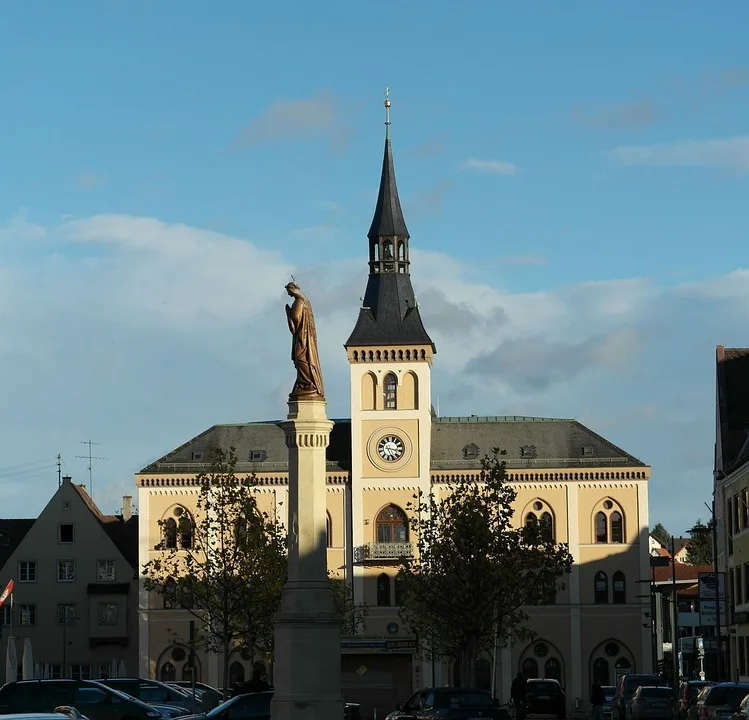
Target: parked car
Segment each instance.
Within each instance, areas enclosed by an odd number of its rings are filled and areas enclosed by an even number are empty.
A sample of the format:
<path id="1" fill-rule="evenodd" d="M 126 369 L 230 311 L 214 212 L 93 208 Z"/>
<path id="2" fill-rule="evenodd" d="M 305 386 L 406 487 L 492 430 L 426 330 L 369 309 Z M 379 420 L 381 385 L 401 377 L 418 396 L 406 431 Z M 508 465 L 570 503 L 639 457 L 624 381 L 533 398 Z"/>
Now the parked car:
<path id="1" fill-rule="evenodd" d="M 527 714 L 550 714 L 563 719 L 566 715 L 566 696 L 558 680 L 552 679 L 527 679 L 526 686 L 525 708 Z"/>
<path id="2" fill-rule="evenodd" d="M 731 716 L 731 720 L 747 720 L 749 713 L 749 694 L 745 696 L 739 706 Z"/>
<path id="3" fill-rule="evenodd" d="M 76 708 L 69 706 L 61 706 L 55 708 L 51 713 L 21 713 L 5 714 L 2 720 L 89 720 L 79 712 Z"/>
<path id="4" fill-rule="evenodd" d="M 386 716 L 386 720 L 427 720 L 433 718 L 443 720 L 466 720 L 470 719 L 507 720 L 508 716 L 507 710 L 499 706 L 499 702 L 486 691 L 451 687 L 426 689 L 415 693 L 408 700 Z"/>
<path id="5" fill-rule="evenodd" d="M 693 707 L 689 708 L 688 715 L 689 720 L 728 720 L 747 694 L 749 694 L 749 683 L 734 683 L 726 682 L 707 687 L 701 690 Z"/>
<path id="6" fill-rule="evenodd" d="M 666 720 L 671 718 L 676 694 L 673 688 L 669 686 L 640 686 L 635 690 L 627 707 L 627 720 Z"/>
<path id="7" fill-rule="evenodd" d="M 674 704 L 673 716 L 673 720 L 688 720 L 688 714 L 689 708 L 693 706 L 701 689 L 715 684 L 709 681 L 693 680 L 681 682 L 676 700 Z"/>
<path id="8" fill-rule="evenodd" d="M 184 708 L 166 704 L 149 702 L 149 705 L 160 712 L 162 717 L 166 720 L 172 720 L 175 718 L 180 718 L 190 713 L 184 709 Z"/>
<path id="9" fill-rule="evenodd" d="M 660 676 L 652 674 L 636 674 L 628 673 L 620 677 L 617 683 L 612 705 L 611 716 L 612 720 L 626 720 L 626 707 L 636 689 L 641 686 L 657 686 L 661 685 L 661 680 Z"/>
<path id="10" fill-rule="evenodd" d="M 134 697 L 148 704 L 159 703 L 183 708 L 185 714 L 199 712 L 203 712 L 205 709 L 196 694 L 194 702 L 191 694 L 184 691 L 184 689 L 154 680 L 133 678 L 111 678 L 100 681 L 104 684 Z"/>
<path id="11" fill-rule="evenodd" d="M 91 720 L 152 720 L 162 717 L 159 711 L 137 699 L 95 681 L 62 679 L 44 680 L 25 680 L 8 683 L 0 688 L 0 714 L 40 712 L 48 713 L 59 706 L 68 706 L 74 708 Z"/>
<path id="12" fill-rule="evenodd" d="M 607 685 L 601 687 L 605 700 L 603 707 L 604 720 L 610 720 L 611 718 L 612 705 L 616 687 Z"/>
<path id="13" fill-rule="evenodd" d="M 227 700 L 206 713 L 184 716 L 179 720 L 251 720 L 270 720 L 270 704 L 274 693 L 272 690 L 261 692 L 238 695 Z M 345 703 L 344 720 L 361 720 L 359 705 L 352 703 Z"/>
<path id="14" fill-rule="evenodd" d="M 224 698 L 221 692 L 215 688 L 204 683 L 196 682 L 194 686 L 197 698 L 199 697 L 204 711 L 210 710 L 222 702 Z M 172 681 L 166 684 L 178 687 L 191 694 L 193 686 L 192 681 Z"/>

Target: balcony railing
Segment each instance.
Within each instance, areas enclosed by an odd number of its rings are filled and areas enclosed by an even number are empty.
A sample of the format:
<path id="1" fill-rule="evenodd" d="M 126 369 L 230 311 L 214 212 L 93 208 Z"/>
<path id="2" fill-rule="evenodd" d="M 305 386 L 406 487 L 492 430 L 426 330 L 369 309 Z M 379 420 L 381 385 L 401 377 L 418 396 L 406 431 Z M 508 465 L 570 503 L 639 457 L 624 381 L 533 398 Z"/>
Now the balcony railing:
<path id="1" fill-rule="evenodd" d="M 355 547 L 354 558 L 356 562 L 360 562 L 368 560 L 397 560 L 402 557 L 413 557 L 413 543 L 409 542 L 378 542 Z"/>

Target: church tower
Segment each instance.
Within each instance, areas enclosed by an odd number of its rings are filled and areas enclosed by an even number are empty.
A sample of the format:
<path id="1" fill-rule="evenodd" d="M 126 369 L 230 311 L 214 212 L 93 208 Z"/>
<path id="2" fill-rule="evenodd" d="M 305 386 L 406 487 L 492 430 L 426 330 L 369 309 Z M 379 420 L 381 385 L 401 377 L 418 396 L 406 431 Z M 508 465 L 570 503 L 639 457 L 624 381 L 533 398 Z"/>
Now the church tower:
<path id="1" fill-rule="evenodd" d="M 430 370 L 436 349 L 423 325 L 411 282 L 409 236 L 397 191 L 390 134 L 390 100 L 386 92 L 386 134 L 380 186 L 374 215 L 368 234 L 369 258 L 369 278 L 356 324 L 345 346 L 350 365 L 352 449 L 352 529 L 354 553 L 354 590 L 357 600 L 365 599 L 364 582 L 373 553 L 386 563 L 395 560 L 385 556 L 403 551 L 393 536 L 385 537 L 388 528 L 379 522 L 383 508 L 401 508 L 419 489 L 428 494 L 430 486 L 431 412 Z"/>

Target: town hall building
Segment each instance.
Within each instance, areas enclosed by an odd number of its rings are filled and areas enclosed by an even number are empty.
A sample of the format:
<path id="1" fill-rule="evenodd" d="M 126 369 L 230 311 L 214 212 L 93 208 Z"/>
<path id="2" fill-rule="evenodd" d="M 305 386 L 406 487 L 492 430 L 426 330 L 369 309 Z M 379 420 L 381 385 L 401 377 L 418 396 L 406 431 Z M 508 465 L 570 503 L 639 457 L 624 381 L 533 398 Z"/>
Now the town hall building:
<path id="1" fill-rule="evenodd" d="M 369 277 L 358 317 L 344 346 L 350 366 L 350 418 L 335 420 L 327 453 L 328 569 L 352 584 L 355 600 L 370 606 L 364 630 L 342 629 L 342 688 L 345 700 L 361 703 L 364 717 L 383 716 L 420 687 L 453 683 L 451 664 L 424 659 L 417 639 L 399 618 L 398 558 L 414 552 L 407 507 L 417 492 L 442 494 L 456 476 L 479 476 L 482 457 L 496 447 L 504 449 L 508 475 L 517 493 L 514 520 L 518 525 L 537 520 L 547 526 L 557 542 L 568 544 L 575 563 L 563 589 L 546 605 L 526 609 L 537 637 L 480 659 L 477 682 L 506 701 L 513 676 L 558 678 L 565 687 L 569 706 L 587 703 L 592 683 L 612 684 L 623 671 L 649 672 L 652 668 L 650 606 L 641 581 L 649 579 L 648 530 L 648 466 L 574 419 L 514 416 L 439 417 L 432 407 L 431 371 L 438 352 L 421 317 L 410 275 L 410 237 L 398 197 L 388 119 L 379 192 L 366 246 Z M 140 517 L 139 566 L 156 556 L 161 536 L 160 522 L 191 512 L 197 497 L 196 475 L 206 469 L 211 448 L 237 448 L 239 473 L 256 476 L 260 507 L 285 522 L 288 484 L 286 446 L 280 421 L 216 424 L 136 474 Z M 163 599 L 141 587 L 139 606 L 140 676 L 169 680 L 189 677 L 186 648 L 189 614 L 164 607 Z M 198 653 L 198 680 L 219 685 L 219 657 Z M 232 660 L 232 680 L 250 677 L 249 654 L 238 648 Z"/>

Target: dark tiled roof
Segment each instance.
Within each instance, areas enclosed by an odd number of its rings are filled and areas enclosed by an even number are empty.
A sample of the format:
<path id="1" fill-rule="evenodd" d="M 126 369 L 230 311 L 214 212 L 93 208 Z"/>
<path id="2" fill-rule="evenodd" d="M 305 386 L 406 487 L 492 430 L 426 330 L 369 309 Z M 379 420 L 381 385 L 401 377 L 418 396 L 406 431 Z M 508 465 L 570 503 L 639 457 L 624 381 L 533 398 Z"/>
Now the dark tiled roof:
<path id="1" fill-rule="evenodd" d="M 25 536 L 35 522 L 35 519 L 0 519 L 0 569 L 4 566 L 13 553 L 18 547 Z"/>
<path id="2" fill-rule="evenodd" d="M 88 508 L 99 522 L 110 539 L 134 570 L 138 568 L 138 515 L 133 515 L 127 522 L 120 516 L 103 514 L 86 490 L 84 486 L 74 483 L 73 486 Z"/>
<path id="3" fill-rule="evenodd" d="M 227 450 L 232 447 L 236 450 L 239 471 L 285 472 L 288 464 L 288 452 L 285 442 L 285 435 L 279 420 L 253 423 L 215 425 L 143 469 L 143 473 L 160 472 L 169 472 L 189 467 L 199 471 L 209 466 L 211 449 L 220 448 Z M 329 470 L 349 471 L 351 466 L 351 435 L 350 420 L 335 420 L 327 452 L 327 464 Z"/>
<path id="4" fill-rule="evenodd" d="M 409 275 L 401 273 L 370 274 L 368 280 L 362 308 L 353 331 L 345 344 L 346 347 L 374 345 L 427 345 L 434 346 L 422 322 Z"/>
<path id="5" fill-rule="evenodd" d="M 476 469 L 481 467 L 481 458 L 497 447 L 507 450 L 505 458 L 508 467 L 567 467 L 646 466 L 641 461 L 606 440 L 575 420 L 508 416 L 481 417 L 433 418 L 432 431 L 432 470 Z M 286 472 L 288 457 L 283 431 L 278 422 L 215 425 L 142 470 L 143 473 L 172 472 L 182 470 L 197 472 L 206 469 L 210 451 L 213 447 L 236 448 L 239 463 L 238 469 L 243 472 Z M 336 420 L 327 454 L 328 470 L 350 471 L 351 466 L 351 434 L 350 419 Z M 251 462 L 250 457 L 263 458 Z M 471 448 L 466 458 L 466 448 Z"/>
<path id="6" fill-rule="evenodd" d="M 409 235 L 404 219 L 397 190 L 390 139 L 386 137 L 380 185 L 375 212 L 368 235 L 370 239 L 378 237 L 394 236 L 408 239 Z"/>
<path id="7" fill-rule="evenodd" d="M 716 349 L 716 395 L 718 423 L 718 436 L 715 442 L 719 444 L 720 453 L 716 453 L 716 471 L 721 474 L 730 472 L 749 458 L 749 348 L 725 348 L 719 345 Z"/>
<path id="8" fill-rule="evenodd" d="M 613 465 L 645 466 L 642 462 L 575 420 L 510 416 L 493 416 L 487 417 L 433 417 L 431 463 L 432 469 L 476 468 L 481 466 L 481 458 L 496 448 L 507 451 L 504 459 L 509 467 L 539 467 L 566 466 L 597 467 Z M 469 457 L 477 453 L 479 457 Z"/>

